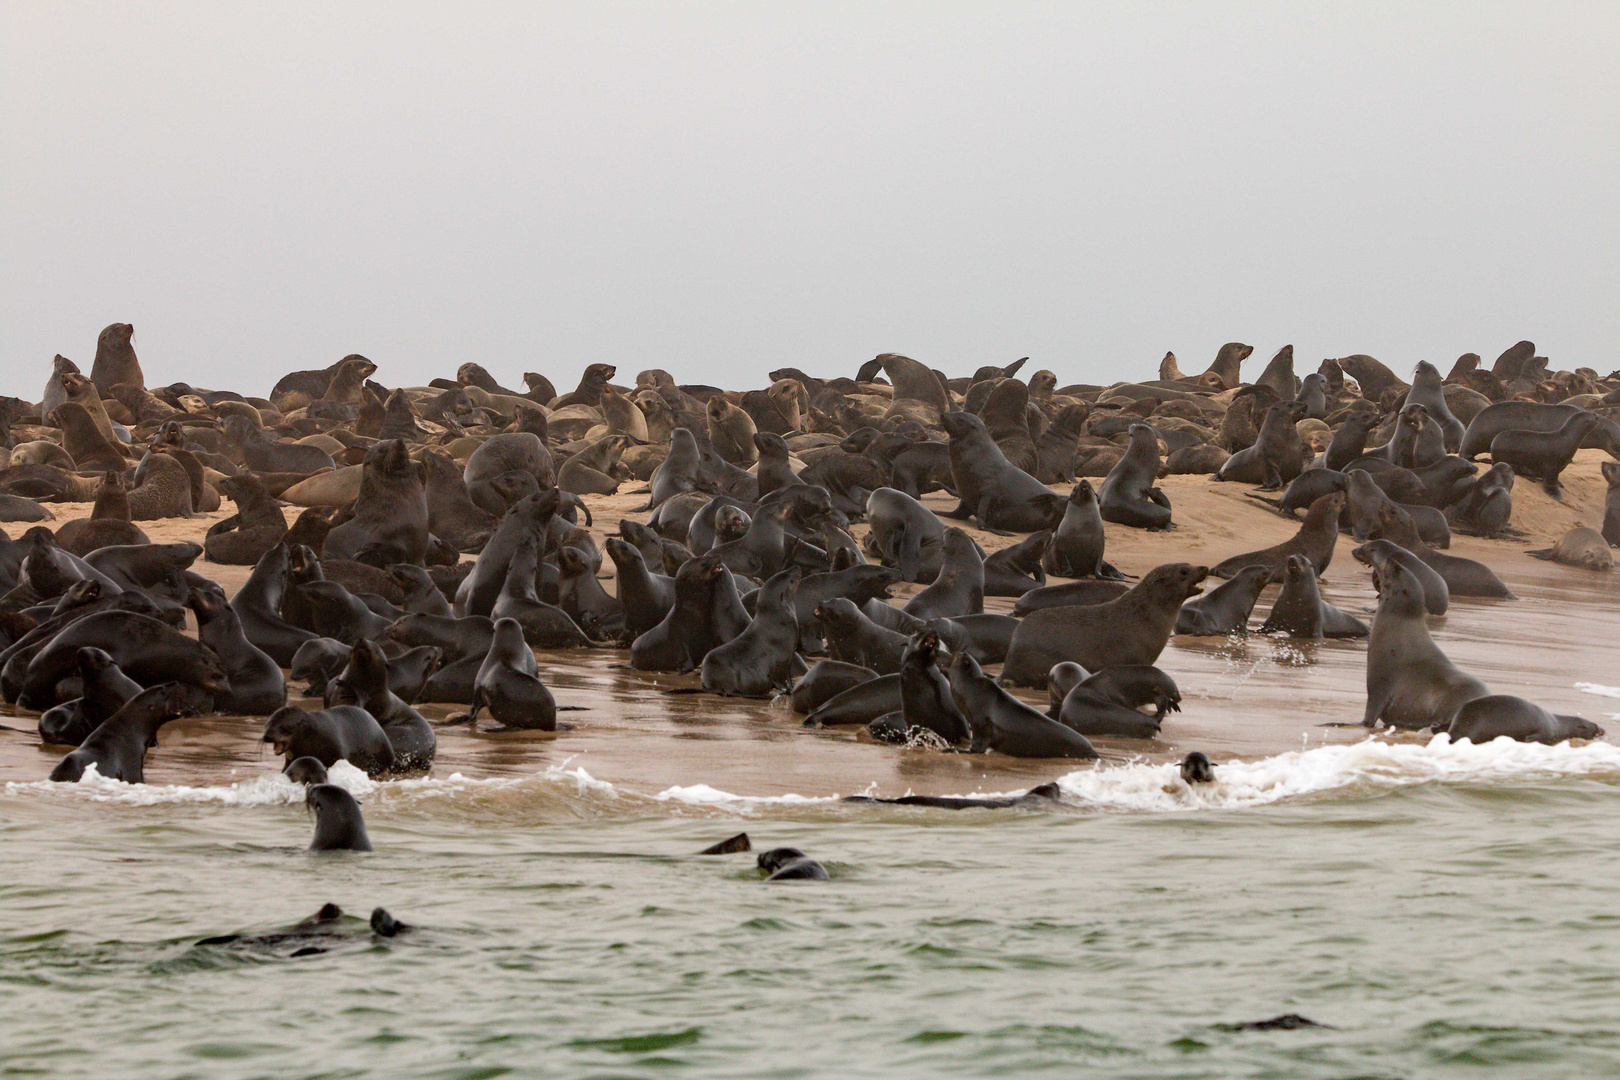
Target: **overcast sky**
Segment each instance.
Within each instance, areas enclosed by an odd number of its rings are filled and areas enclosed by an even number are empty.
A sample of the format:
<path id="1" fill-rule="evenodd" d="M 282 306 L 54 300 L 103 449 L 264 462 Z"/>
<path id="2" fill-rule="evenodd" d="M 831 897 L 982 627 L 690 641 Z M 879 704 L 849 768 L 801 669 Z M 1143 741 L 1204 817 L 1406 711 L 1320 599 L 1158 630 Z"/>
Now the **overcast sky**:
<path id="1" fill-rule="evenodd" d="M 1197 373 L 1227 339 L 1256 345 L 1254 366 L 1291 341 L 1304 371 L 1322 357 L 1367 351 L 1401 370 L 1531 338 L 1557 367 L 1620 368 L 1620 4 L 946 4 L 114 3 L 3 4 L 0 356 L 6 391 L 35 401 L 57 351 L 88 369 L 101 326 L 131 321 L 147 380 L 265 393 L 279 374 L 365 353 L 386 385 L 418 384 L 475 360 L 512 387 L 531 369 L 570 389 L 587 362 L 670 369 L 682 381 L 758 387 L 775 366 L 846 376 L 877 352 L 900 351 L 956 375 L 1026 355 L 1067 382 L 1153 377 L 1166 349 Z"/>

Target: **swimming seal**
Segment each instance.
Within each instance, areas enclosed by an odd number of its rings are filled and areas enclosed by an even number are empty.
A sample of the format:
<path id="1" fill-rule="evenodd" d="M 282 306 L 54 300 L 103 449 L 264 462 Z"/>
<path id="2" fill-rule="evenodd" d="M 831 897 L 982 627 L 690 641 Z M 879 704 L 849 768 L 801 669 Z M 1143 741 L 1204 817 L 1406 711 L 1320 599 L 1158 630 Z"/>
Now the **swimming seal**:
<path id="1" fill-rule="evenodd" d="M 990 436 L 981 418 L 965 412 L 946 412 L 940 420 L 950 437 L 949 456 L 960 504 L 946 515 L 955 518 L 975 518 L 984 529 L 995 532 L 1007 531 L 1030 532 L 1054 526 L 1061 518 L 1065 502 L 1037 479 L 1012 464 Z"/>
<path id="2" fill-rule="evenodd" d="M 1394 727 L 1419 729 L 1434 726 L 1447 727 L 1464 703 L 1491 693 L 1481 681 L 1458 670 L 1432 640 L 1424 618 L 1424 594 L 1416 578 L 1396 561 L 1375 550 L 1369 554 L 1380 580 L 1379 600 L 1369 639 L 1366 672 L 1367 698 L 1362 725 L 1372 727 L 1380 720 Z"/>
<path id="3" fill-rule="evenodd" d="M 795 848 L 782 847 L 760 853 L 757 858 L 757 866 L 769 876 L 764 879 L 766 883 L 793 880 L 830 880 L 828 873 L 822 865 Z"/>
<path id="4" fill-rule="evenodd" d="M 761 589 L 754 618 L 740 635 L 708 652 L 701 663 L 701 685 L 706 692 L 768 699 L 775 692 L 789 690 L 800 632 L 793 604 L 793 596 L 802 574 L 798 567 L 790 567 L 772 576 Z"/>
<path id="5" fill-rule="evenodd" d="M 1274 571 L 1267 565 L 1259 564 L 1245 567 L 1232 574 L 1227 581 L 1203 595 L 1183 603 L 1177 616 L 1175 633 L 1196 636 L 1220 636 L 1246 633 L 1248 620 L 1261 591 L 1276 578 Z"/>
<path id="6" fill-rule="evenodd" d="M 1601 739 L 1605 733 L 1603 728 L 1578 716 L 1554 715 L 1526 699 L 1509 695 L 1486 695 L 1466 702 L 1458 710 L 1447 731 L 1453 742 L 1467 739 L 1479 745 L 1503 736 L 1521 742 L 1535 742 L 1551 745 L 1571 739 Z"/>
<path id="7" fill-rule="evenodd" d="M 1161 565 L 1148 572 L 1134 588 L 1115 600 L 1092 606 L 1068 606 L 1040 609 L 1026 616 L 1013 636 L 1003 671 L 1003 680 L 1014 685 L 1041 686 L 1053 664 L 1071 660 L 1092 671 L 1120 664 L 1153 664 L 1173 633 L 1182 601 L 1201 593 L 1200 583 L 1209 575 L 1206 567 L 1178 563 Z"/>
<path id="8" fill-rule="evenodd" d="M 1104 480 L 1098 492 L 1099 512 L 1104 521 L 1149 530 L 1169 529 L 1172 514 L 1170 500 L 1154 483 L 1158 476 L 1160 461 L 1157 436 L 1147 424 L 1132 424 L 1129 430 L 1130 440 L 1124 455 L 1116 462 Z"/>
<path id="9" fill-rule="evenodd" d="M 315 784 L 323 784 L 329 782 L 327 767 L 314 757 L 302 757 L 287 763 L 283 769 L 283 774 L 290 782 L 306 787 Z"/>
<path id="10" fill-rule="evenodd" d="M 1338 536 L 1338 520 L 1346 498 L 1342 492 L 1332 492 L 1317 499 L 1309 509 L 1298 532 L 1287 541 L 1269 548 L 1233 556 L 1211 568 L 1210 573 L 1216 577 L 1228 578 L 1244 568 L 1253 565 L 1262 565 L 1271 569 L 1279 581 L 1285 571 L 1287 557 L 1294 554 L 1306 555 L 1320 576 L 1330 564 Z"/>
<path id="11" fill-rule="evenodd" d="M 338 850 L 373 851 L 359 806 L 351 794 L 342 788 L 331 784 L 316 784 L 307 789 L 306 805 L 312 809 L 316 817 L 315 831 L 309 851 L 331 851 Z"/>
<path id="12" fill-rule="evenodd" d="M 1356 638 L 1369 636 L 1369 629 L 1365 624 L 1323 600 L 1320 594 L 1315 570 L 1303 555 L 1288 556 L 1281 592 L 1266 620 L 1259 629 L 1261 633 L 1285 632 L 1296 638 Z"/>
<path id="13" fill-rule="evenodd" d="M 198 687 L 169 682 L 142 691 L 93 731 L 78 748 L 65 757 L 53 770 L 48 779 L 57 782 L 77 783 L 92 764 L 101 777 L 133 784 L 144 782 L 144 760 L 147 746 L 154 743 L 157 730 L 165 723 L 182 716 L 198 715 L 209 711 L 212 702 L 208 692 Z"/>
<path id="14" fill-rule="evenodd" d="M 1527 550 L 1526 555 L 1592 571 L 1607 571 L 1613 569 L 1614 561 L 1609 549 L 1609 543 L 1601 533 L 1588 527 L 1576 527 L 1568 531 L 1552 548 Z"/>
<path id="15" fill-rule="evenodd" d="M 1179 775 L 1183 782 L 1189 784 L 1214 782 L 1214 770 L 1209 758 L 1203 752 L 1193 751 L 1186 755 L 1178 767 Z"/>
<path id="16" fill-rule="evenodd" d="M 1047 757 L 1094 758 L 1098 756 L 1090 742 L 1076 731 L 1049 718 L 1010 695 L 985 674 L 976 661 L 964 654 L 957 654 L 950 668 L 950 687 L 966 718 L 973 735 L 973 748 L 979 750 L 993 750 L 1015 757 L 1043 758 Z"/>
<path id="17" fill-rule="evenodd" d="M 1040 560 L 1040 565 L 1047 573 L 1070 578 L 1105 578 L 1122 580 L 1122 575 L 1103 559 L 1105 540 L 1103 521 L 1095 492 L 1088 480 L 1082 479 L 1073 486 L 1062 518 Z"/>
<path id="18" fill-rule="evenodd" d="M 261 741 L 271 745 L 274 752 L 285 759 L 284 771 L 289 772 L 299 760 L 312 759 L 327 769 L 340 760 L 346 761 L 375 779 L 392 770 L 395 758 L 392 745 L 376 720 L 361 707 L 340 705 L 326 710 L 310 711 L 290 706 L 280 708 L 269 716 Z"/>

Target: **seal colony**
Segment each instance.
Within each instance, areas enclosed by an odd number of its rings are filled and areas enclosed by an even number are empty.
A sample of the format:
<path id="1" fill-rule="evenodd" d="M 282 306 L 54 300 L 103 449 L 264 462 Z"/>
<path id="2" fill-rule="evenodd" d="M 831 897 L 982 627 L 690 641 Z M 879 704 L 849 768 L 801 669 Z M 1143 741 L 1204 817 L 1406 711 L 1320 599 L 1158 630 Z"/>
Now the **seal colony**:
<path id="1" fill-rule="evenodd" d="M 1170 749 L 1184 695 L 1159 658 L 1172 637 L 1259 634 L 1338 639 L 1367 653 L 1366 723 L 1484 738 L 1600 737 L 1602 729 L 1494 689 L 1448 661 L 1429 624 L 1458 603 L 1509 603 L 1512 595 L 1484 563 L 1440 552 L 1455 533 L 1529 540 L 1512 515 L 1516 468 L 1551 496 L 1583 447 L 1620 459 L 1620 372 L 1549 371 L 1546 362 L 1415 367 L 1410 385 L 1369 355 L 1330 359 L 1301 380 L 1286 345 L 1252 384 L 1241 379 L 1250 346 L 1230 342 L 1201 376 L 1184 377 L 1169 356 L 1157 380 L 1101 386 L 995 365 L 958 378 L 889 352 L 842 374 L 779 369 L 762 390 L 683 385 L 656 368 L 619 382 L 615 365 L 590 364 L 576 389 L 558 396 L 545 376 L 525 372 L 526 392 L 507 390 L 476 363 L 425 386 L 384 386 L 385 367 L 359 355 L 282 378 L 267 398 L 176 383 L 148 388 L 125 322 L 103 331 L 90 380 L 61 355 L 51 360 L 40 404 L 9 398 L 11 458 L 0 476 L 0 518 L 50 522 L 49 503 L 96 501 L 92 515 L 0 539 L 0 689 L 8 703 L 40 714 L 39 739 L 65 754 L 52 778 L 75 780 L 88 769 L 138 783 L 169 719 L 200 715 L 260 716 L 241 738 L 271 746 L 287 763 L 347 761 L 373 776 L 429 771 L 446 724 L 469 738 L 562 731 L 592 722 L 554 678 L 571 650 L 610 651 L 634 677 L 722 697 L 785 698 L 808 726 L 918 750 L 1087 759 Z M 1177 509 L 1161 478 L 1191 472 L 1261 496 L 1244 513 L 1299 521 L 1295 537 L 1263 549 L 1238 537 L 1217 560 L 1181 557 Z M 1534 540 L 1572 573 L 1609 570 L 1608 544 L 1620 541 L 1614 512 Z M 1369 623 L 1323 600 L 1319 579 L 1369 571 L 1380 598 Z M 135 521 L 186 521 L 223 501 L 236 511 L 182 543 L 153 543 Z M 1122 532 L 1142 533 L 1157 562 L 1117 569 L 1103 554 Z M 597 522 L 604 498 L 633 495 L 641 514 Z M 253 567 L 234 592 L 211 580 L 210 565 Z M 429 720 L 417 706 L 461 706 L 460 714 Z M 289 700 L 288 679 L 308 681 L 311 700 Z M 1268 589 L 1278 599 L 1257 623 L 1253 611 Z M 1015 695 L 1045 689 L 1049 712 Z M 1361 546 L 1335 562 L 1341 533 Z"/>

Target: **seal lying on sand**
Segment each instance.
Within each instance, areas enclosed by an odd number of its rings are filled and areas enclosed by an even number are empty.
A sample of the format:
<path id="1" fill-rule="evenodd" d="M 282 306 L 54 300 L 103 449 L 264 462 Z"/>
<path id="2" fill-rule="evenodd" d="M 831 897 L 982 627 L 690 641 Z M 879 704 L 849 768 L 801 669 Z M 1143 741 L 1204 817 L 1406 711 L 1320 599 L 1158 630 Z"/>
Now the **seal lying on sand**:
<path id="1" fill-rule="evenodd" d="M 1484 743 L 1503 736 L 1518 741 L 1554 744 L 1569 739 L 1598 739 L 1604 736 L 1604 729 L 1578 716 L 1553 715 L 1530 701 L 1512 695 L 1488 695 L 1468 701 L 1459 709 L 1448 730 L 1452 741 L 1468 739 L 1475 743 Z"/>

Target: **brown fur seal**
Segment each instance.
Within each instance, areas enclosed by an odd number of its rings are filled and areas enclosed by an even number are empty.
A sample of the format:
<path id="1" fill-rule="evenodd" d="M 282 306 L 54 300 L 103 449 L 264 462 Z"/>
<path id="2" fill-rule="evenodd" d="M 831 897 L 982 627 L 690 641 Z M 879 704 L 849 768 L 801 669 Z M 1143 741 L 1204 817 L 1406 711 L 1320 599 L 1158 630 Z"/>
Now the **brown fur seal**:
<path id="1" fill-rule="evenodd" d="M 114 323 L 103 329 L 98 338 L 97 350 L 90 377 L 103 397 L 112 397 L 114 386 L 125 384 L 145 389 L 144 377 L 132 345 L 133 325 L 125 323 Z"/>
<path id="2" fill-rule="evenodd" d="M 358 407 L 369 400 L 365 387 L 365 381 L 377 371 L 377 365 L 368 359 L 356 355 L 339 362 L 325 392 L 320 400 L 331 403 Z"/>
<path id="3" fill-rule="evenodd" d="M 98 430 L 107 442 L 122 453 L 129 448 L 114 430 L 104 404 L 93 382 L 81 374 L 67 373 L 62 376 L 62 385 L 66 396 L 65 400 L 83 406 L 90 415 Z"/>
<path id="4" fill-rule="evenodd" d="M 1088 740 L 1076 731 L 1055 721 L 1010 695 L 983 672 L 978 663 L 965 653 L 958 653 L 950 666 L 950 685 L 952 694 L 972 733 L 974 750 L 992 750 L 1015 757 L 1042 758 L 1096 758 L 1097 753 Z"/>
<path id="5" fill-rule="evenodd" d="M 937 423 L 940 416 L 951 410 L 953 406 L 947 390 L 933 371 L 914 359 L 897 354 L 887 353 L 879 355 L 862 367 L 856 381 L 869 381 L 880 368 L 888 376 L 893 386 L 893 396 L 884 416 L 907 416 L 920 411 L 919 419 L 927 418 L 924 422 Z"/>
<path id="6" fill-rule="evenodd" d="M 1299 381 L 1295 376 L 1293 366 L 1294 352 L 1292 344 L 1288 344 L 1282 347 L 1267 365 L 1262 374 L 1256 381 L 1256 385 L 1268 387 L 1276 394 L 1279 400 L 1292 401 L 1299 392 Z"/>
<path id="7" fill-rule="evenodd" d="M 69 398 L 62 379 L 67 374 L 80 375 L 79 367 L 72 361 L 58 353 L 54 358 L 52 374 L 47 381 L 37 415 L 41 422 L 46 422 L 54 409 Z"/>
<path id="8" fill-rule="evenodd" d="M 231 565 L 254 565 L 272 547 L 283 540 L 289 529 L 281 508 L 251 473 L 243 473 L 220 481 L 222 493 L 236 504 L 238 512 L 210 526 L 203 541 L 206 556 L 210 561 Z"/>
<path id="9" fill-rule="evenodd" d="M 1150 426 L 1140 423 L 1129 426 L 1130 441 L 1126 452 L 1112 467 L 1098 490 L 1099 513 L 1104 521 L 1151 530 L 1169 529 L 1172 516 L 1171 500 L 1155 485 L 1160 463 L 1158 438 Z"/>
<path id="10" fill-rule="evenodd" d="M 143 462 L 144 472 L 140 483 L 128 493 L 131 519 L 136 521 L 175 517 L 193 517 L 194 509 L 190 476 L 182 464 L 174 458 L 163 454 L 153 453 Z"/>
<path id="11" fill-rule="evenodd" d="M 378 442 L 367 452 L 359 493 L 351 519 L 328 533 L 322 552 L 323 558 L 353 559 L 359 551 L 371 545 L 383 545 L 395 551 L 393 562 L 420 564 L 426 555 L 428 546 L 428 510 L 420 470 L 410 458 L 403 440 Z"/>
<path id="12" fill-rule="evenodd" d="M 1594 571 L 1610 571 L 1613 567 L 1613 561 L 1608 542 L 1600 532 L 1587 527 L 1575 527 L 1568 532 L 1551 548 L 1525 551 L 1528 556 Z"/>
<path id="13" fill-rule="evenodd" d="M 1493 437 L 1490 443 L 1490 453 L 1494 464 L 1504 462 L 1511 465 L 1517 475 L 1542 479 L 1544 491 L 1554 498 L 1561 498 L 1560 475 L 1569 464 L 1589 433 L 1599 426 L 1603 419 L 1595 413 L 1583 410 L 1571 417 L 1556 431 L 1537 431 L 1518 429 L 1505 430 Z"/>
<path id="14" fill-rule="evenodd" d="M 752 438 L 757 430 L 755 423 L 748 413 L 724 397 L 716 396 L 707 402 L 706 413 L 710 440 L 716 452 L 727 462 L 742 467 L 751 466 L 758 457 Z"/>
<path id="15" fill-rule="evenodd" d="M 602 390 L 616 374 L 616 367 L 608 364 L 595 363 L 587 366 L 581 376 L 580 382 L 574 391 L 555 400 L 550 407 L 555 411 L 574 405 L 586 405 L 594 407 L 599 405 Z"/>
<path id="16" fill-rule="evenodd" d="M 1601 739 L 1605 733 L 1603 728 L 1578 716 L 1554 715 L 1528 700 L 1510 695 L 1487 695 L 1467 702 L 1458 710 L 1447 731 L 1453 741 L 1467 739 L 1479 745 L 1503 737 L 1523 742 L 1536 742 L 1551 745 L 1571 739 Z"/>
<path id="17" fill-rule="evenodd" d="M 611 495 L 617 492 L 620 481 L 613 473 L 624 450 L 629 443 L 629 437 L 621 434 L 611 434 L 599 438 L 567 459 L 558 470 L 557 487 L 576 494 Z"/>
<path id="18" fill-rule="evenodd" d="M 1386 366 L 1371 356 L 1364 354 L 1355 354 L 1336 360 L 1344 373 L 1355 379 L 1361 389 L 1362 396 L 1372 402 L 1378 403 L 1389 390 L 1398 389 L 1403 393 L 1411 388 Z"/>
<path id="19" fill-rule="evenodd" d="M 1289 540 L 1269 548 L 1237 555 L 1223 561 L 1209 571 L 1216 577 L 1229 578 L 1247 566 L 1262 565 L 1272 569 L 1275 580 L 1281 580 L 1286 571 L 1288 555 L 1300 554 L 1309 559 L 1320 576 L 1331 562 L 1338 535 L 1339 516 L 1345 500 L 1343 492 L 1331 492 L 1316 499 L 1311 505 L 1298 532 Z"/>
<path id="20" fill-rule="evenodd" d="M 90 517 L 67 521 L 56 532 L 57 545 L 81 558 L 98 548 L 112 545 L 138 545 L 151 543 L 146 534 L 131 522 L 128 494 L 120 472 L 105 472 Z"/>
<path id="21" fill-rule="evenodd" d="M 1304 454 L 1296 424 L 1305 417 L 1306 405 L 1291 399 L 1272 405 L 1268 410 L 1254 444 L 1233 454 L 1215 474 L 1215 479 L 1260 484 L 1260 490 L 1279 490 L 1299 476 L 1303 470 Z"/>
<path id="22" fill-rule="evenodd" d="M 1040 609 L 1025 617 L 1013 636 L 1004 667 L 1003 680 L 1015 685 L 1042 686 L 1054 664 L 1072 660 L 1091 671 L 1121 664 L 1153 664 L 1175 628 L 1181 602 L 1202 592 L 1199 586 L 1209 572 L 1205 567 L 1179 563 L 1162 565 L 1147 573 L 1139 584 L 1115 600 L 1090 606 L 1065 606 Z"/>
<path id="23" fill-rule="evenodd" d="M 1380 578 L 1379 602 L 1369 637 L 1366 672 L 1367 699 L 1362 723 L 1369 728 L 1381 721 L 1397 728 L 1447 727 L 1465 702 L 1489 695 L 1489 689 L 1479 680 L 1458 670 L 1434 643 L 1426 626 L 1424 590 L 1410 571 L 1376 549 L 1368 553 Z"/>
<path id="24" fill-rule="evenodd" d="M 89 413 L 82 405 L 69 401 L 57 407 L 51 414 L 51 422 L 61 428 L 63 435 L 63 447 L 72 458 L 77 469 L 84 471 L 120 471 L 128 465 L 122 450 L 101 434 Z"/>
<path id="25" fill-rule="evenodd" d="M 609 385 L 604 385 L 601 390 L 599 407 L 611 433 L 627 435 L 640 442 L 649 442 L 649 433 L 646 416 L 629 396 L 621 393 Z"/>
<path id="26" fill-rule="evenodd" d="M 1051 491 L 1031 475 L 1013 465 L 992 440 L 981 418 L 964 412 L 947 412 L 940 419 L 950 437 L 949 458 L 960 504 L 945 516 L 960 518 L 976 517 L 981 527 L 991 531 L 1031 532 L 1055 526 L 1061 520 L 1067 500 Z"/>
<path id="27" fill-rule="evenodd" d="M 1198 381 L 1218 390 L 1229 390 L 1238 387 L 1241 382 L 1241 363 L 1254 352 L 1252 346 L 1235 342 L 1223 344 L 1215 360 L 1207 370 L 1198 377 Z"/>

